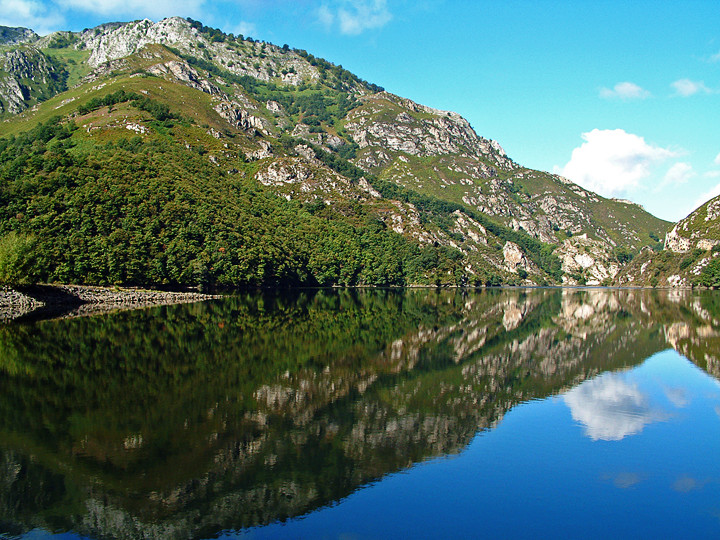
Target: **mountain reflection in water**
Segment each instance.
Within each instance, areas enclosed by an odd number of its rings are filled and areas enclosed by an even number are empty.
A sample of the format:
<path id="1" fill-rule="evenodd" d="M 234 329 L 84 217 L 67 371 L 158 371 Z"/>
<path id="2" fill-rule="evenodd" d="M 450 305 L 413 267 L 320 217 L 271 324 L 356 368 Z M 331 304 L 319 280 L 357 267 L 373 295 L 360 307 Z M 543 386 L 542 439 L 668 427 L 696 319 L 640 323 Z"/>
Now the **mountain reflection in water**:
<path id="1" fill-rule="evenodd" d="M 89 317 L 0 327 L 0 531 L 11 537 L 35 529 L 67 531 L 98 538 L 200 538 L 291 519 L 346 498 L 360 487 L 431 458 L 462 453 L 479 432 L 495 428 L 517 404 L 558 395 L 590 442 L 628 440 L 673 415 L 693 398 L 685 387 L 667 382 L 662 403 L 648 395 L 628 371 L 659 351 L 673 348 L 712 376 L 720 375 L 720 297 L 712 293 L 675 293 L 629 290 L 537 290 L 435 291 L 320 290 L 281 294 L 244 294 L 222 300 Z M 637 473 L 620 471 L 612 478 L 613 485 L 636 486 L 640 481 Z M 693 489 L 692 480 L 680 478 L 678 491 Z"/>

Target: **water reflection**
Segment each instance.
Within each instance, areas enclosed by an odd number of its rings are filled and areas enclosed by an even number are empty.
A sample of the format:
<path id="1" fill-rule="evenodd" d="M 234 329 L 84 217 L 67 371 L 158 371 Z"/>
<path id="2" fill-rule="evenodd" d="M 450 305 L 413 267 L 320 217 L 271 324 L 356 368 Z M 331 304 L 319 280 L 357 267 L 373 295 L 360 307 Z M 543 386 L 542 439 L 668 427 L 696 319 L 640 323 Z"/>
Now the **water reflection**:
<path id="1" fill-rule="evenodd" d="M 137 538 L 209 537 L 222 530 L 239 529 L 285 520 L 340 500 L 363 485 L 428 458 L 462 452 L 478 432 L 495 427 L 516 404 L 565 392 L 564 401 L 591 438 L 617 441 L 664 417 L 633 382 L 612 371 L 634 367 L 656 352 L 672 346 L 709 373 L 720 374 L 720 302 L 711 294 L 672 297 L 651 291 L 553 290 L 465 291 L 304 291 L 289 295 L 249 294 L 216 301 L 75 319 L 0 327 L 0 530 L 16 534 L 32 529 L 67 530 L 98 537 Z M 687 400 L 679 386 L 667 392 L 678 403 Z"/>
<path id="2" fill-rule="evenodd" d="M 640 390 L 637 384 L 627 381 L 623 373 L 607 373 L 592 380 L 584 382 L 564 395 L 564 399 L 571 411 L 574 420 L 584 425 L 587 436 L 594 440 L 604 440 L 608 441 L 619 440 L 642 431 L 646 424 L 667 418 L 667 412 L 651 408 L 648 396 Z"/>

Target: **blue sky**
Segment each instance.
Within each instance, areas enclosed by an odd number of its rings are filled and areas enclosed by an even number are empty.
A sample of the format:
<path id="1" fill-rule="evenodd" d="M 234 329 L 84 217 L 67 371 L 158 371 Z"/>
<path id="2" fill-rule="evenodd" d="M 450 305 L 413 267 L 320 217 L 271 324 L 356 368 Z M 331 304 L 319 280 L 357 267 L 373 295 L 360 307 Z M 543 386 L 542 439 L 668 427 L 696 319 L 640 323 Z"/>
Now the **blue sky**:
<path id="1" fill-rule="evenodd" d="M 525 166 L 562 174 L 605 196 L 627 198 L 643 205 L 656 216 L 675 221 L 720 191 L 720 3 L 716 0 L 591 1 L 433 0 L 85 0 L 0 0 L 0 25 L 31 27 L 40 33 L 61 29 L 78 30 L 109 21 L 186 15 L 223 30 L 302 49 L 325 58 L 394 93 L 436 108 L 456 111 L 466 117 L 481 136 L 497 140 L 514 160 Z"/>

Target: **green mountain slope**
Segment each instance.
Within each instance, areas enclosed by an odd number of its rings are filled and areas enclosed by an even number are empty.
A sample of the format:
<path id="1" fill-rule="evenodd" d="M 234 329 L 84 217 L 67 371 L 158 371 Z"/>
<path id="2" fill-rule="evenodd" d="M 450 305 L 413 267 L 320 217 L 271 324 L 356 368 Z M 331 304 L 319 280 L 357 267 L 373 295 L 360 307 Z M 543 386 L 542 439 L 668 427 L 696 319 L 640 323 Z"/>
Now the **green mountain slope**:
<path id="1" fill-rule="evenodd" d="M 660 253 L 645 250 L 617 276 L 618 283 L 651 286 L 688 287 L 693 286 L 720 287 L 720 197 L 716 197 L 704 204 L 685 218 L 679 221 L 665 237 L 665 250 Z"/>
<path id="2" fill-rule="evenodd" d="M 519 167 L 496 142 L 481 138 L 460 115 L 433 110 L 396 96 L 306 52 L 225 34 L 191 20 L 175 19 L 108 24 L 78 33 L 60 32 L 23 45 L 6 45 L 0 58 L 0 103 L 5 103 L 0 125 L 0 233 L 5 235 L 6 271 L 0 264 L 0 278 L 100 283 L 235 284 L 457 284 L 599 282 L 613 277 L 629 254 L 666 232 L 668 225 L 635 205 L 603 199 L 559 177 Z M 3 84 L 19 88 L 19 94 L 4 90 Z"/>

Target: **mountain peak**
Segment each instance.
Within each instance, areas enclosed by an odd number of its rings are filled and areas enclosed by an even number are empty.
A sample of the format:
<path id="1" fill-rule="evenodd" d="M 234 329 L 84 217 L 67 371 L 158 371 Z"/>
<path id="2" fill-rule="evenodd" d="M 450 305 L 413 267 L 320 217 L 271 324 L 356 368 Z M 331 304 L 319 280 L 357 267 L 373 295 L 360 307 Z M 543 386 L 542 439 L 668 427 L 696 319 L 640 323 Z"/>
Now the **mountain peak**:
<path id="1" fill-rule="evenodd" d="M 12 27 L 0 26 L 0 45 L 15 45 L 25 43 L 31 43 L 37 40 L 39 36 L 31 29 L 20 27 Z"/>

